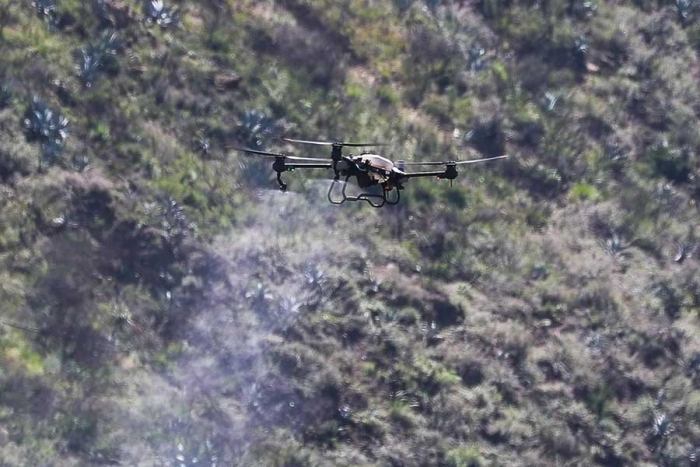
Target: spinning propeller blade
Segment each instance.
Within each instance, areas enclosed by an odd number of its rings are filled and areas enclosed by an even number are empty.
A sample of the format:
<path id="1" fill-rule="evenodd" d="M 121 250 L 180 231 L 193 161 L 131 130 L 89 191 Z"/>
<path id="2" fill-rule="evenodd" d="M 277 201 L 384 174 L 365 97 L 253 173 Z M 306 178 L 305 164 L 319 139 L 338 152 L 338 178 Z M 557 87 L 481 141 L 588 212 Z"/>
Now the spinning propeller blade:
<path id="1" fill-rule="evenodd" d="M 485 162 L 493 160 L 508 158 L 510 156 L 506 155 L 501 155 L 503 156 L 499 156 L 490 158 L 485 158 L 473 160 L 459 161 L 455 162 L 455 164 L 460 165 L 464 165 L 476 163 Z"/>
<path id="2" fill-rule="evenodd" d="M 339 146 L 356 147 L 379 146 L 387 146 L 387 143 L 359 143 L 337 142 L 328 142 L 318 141 L 302 140 L 287 138 L 282 138 L 282 140 L 292 143 L 306 144 L 328 146 Z"/>
<path id="3" fill-rule="evenodd" d="M 291 160 L 313 162 L 328 162 L 328 159 L 291 156 L 279 153 L 275 153 L 246 148 L 234 147 L 228 148 L 244 152 L 259 155 L 265 157 L 275 157 L 273 158 L 283 157 L 286 159 Z"/>
<path id="4" fill-rule="evenodd" d="M 231 146 L 227 148 L 248 153 L 260 155 L 268 157 L 287 157 L 283 154 L 279 153 L 275 153 L 247 148 Z"/>
<path id="5" fill-rule="evenodd" d="M 508 158 L 508 155 L 504 155 L 491 158 L 486 158 L 473 160 L 459 161 L 437 161 L 415 162 L 403 162 L 404 165 L 421 165 L 425 166 L 446 165 L 462 165 L 471 164 L 490 161 L 499 159 Z"/>

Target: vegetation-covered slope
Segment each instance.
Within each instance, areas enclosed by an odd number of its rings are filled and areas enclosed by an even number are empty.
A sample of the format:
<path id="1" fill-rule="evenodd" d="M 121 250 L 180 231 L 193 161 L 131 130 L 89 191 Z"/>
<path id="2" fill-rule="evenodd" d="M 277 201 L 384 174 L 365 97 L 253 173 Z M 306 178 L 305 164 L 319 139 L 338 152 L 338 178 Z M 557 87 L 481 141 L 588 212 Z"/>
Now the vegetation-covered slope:
<path id="1" fill-rule="evenodd" d="M 0 0 L 0 466 L 140 465 L 349 466 L 648 465 L 691 466 L 700 464 L 700 253 L 695 235 L 700 197 L 699 11 L 695 1 L 484 0 L 469 2 L 279 0 L 260 1 Z M 363 205 L 329 206 L 325 200 L 328 172 L 288 174 L 291 193 L 278 193 L 268 164 L 226 150 L 241 145 L 326 157 L 322 151 L 279 144 L 278 135 L 321 139 L 388 140 L 385 155 L 398 160 L 445 160 L 511 154 L 510 159 L 463 170 L 453 187 L 432 180 L 408 182 L 400 205 L 377 211 Z"/>

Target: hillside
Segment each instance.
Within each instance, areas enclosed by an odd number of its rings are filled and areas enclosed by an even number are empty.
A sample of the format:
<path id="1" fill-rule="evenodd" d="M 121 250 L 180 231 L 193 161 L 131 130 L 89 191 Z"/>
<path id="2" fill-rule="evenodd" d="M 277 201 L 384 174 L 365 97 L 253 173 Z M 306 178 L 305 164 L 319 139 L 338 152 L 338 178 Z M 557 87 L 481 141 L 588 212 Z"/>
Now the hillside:
<path id="1" fill-rule="evenodd" d="M 696 235 L 700 197 L 700 8 L 695 0 L 541 0 L 393 0 L 204 0 L 0 0 L 0 466 L 395 466 L 700 466 L 700 245 Z M 330 170 L 286 173 L 290 191 L 280 193 L 268 162 L 229 150 L 241 146 L 328 158 L 328 149 L 281 144 L 279 136 L 313 139 L 387 141 L 383 156 L 410 161 L 462 160 L 509 154 L 508 160 L 463 167 L 456 181 L 410 180 L 399 205 L 376 210 L 365 203 L 327 204 Z"/>

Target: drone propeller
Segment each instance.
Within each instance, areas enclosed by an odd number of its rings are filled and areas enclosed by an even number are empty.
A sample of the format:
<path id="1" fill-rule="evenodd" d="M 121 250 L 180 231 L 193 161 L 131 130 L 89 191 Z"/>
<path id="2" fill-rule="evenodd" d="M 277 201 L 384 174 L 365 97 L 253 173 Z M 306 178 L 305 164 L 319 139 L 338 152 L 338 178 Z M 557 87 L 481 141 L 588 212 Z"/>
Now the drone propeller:
<path id="1" fill-rule="evenodd" d="M 403 162 L 403 165 L 422 165 L 426 166 L 431 165 L 433 166 L 438 165 L 462 165 L 471 164 L 490 161 L 493 160 L 506 158 L 510 157 L 508 155 L 504 155 L 491 158 L 487 158 L 471 160 L 459 161 L 437 161 L 415 162 L 407 161 L 409 162 Z"/>
<path id="2" fill-rule="evenodd" d="M 292 143 L 306 144 L 328 146 L 338 146 L 357 147 L 380 146 L 387 146 L 387 143 L 359 143 L 337 142 L 330 142 L 318 141 L 302 140 L 287 138 L 282 138 L 282 140 Z"/>
<path id="3" fill-rule="evenodd" d="M 301 157 L 295 156 L 291 156 L 279 153 L 275 153 L 246 148 L 234 147 L 228 148 L 244 152 L 259 155 L 265 157 L 271 157 L 277 158 L 282 157 L 286 159 L 299 161 L 318 162 L 328 162 L 328 159 L 314 158 Z"/>

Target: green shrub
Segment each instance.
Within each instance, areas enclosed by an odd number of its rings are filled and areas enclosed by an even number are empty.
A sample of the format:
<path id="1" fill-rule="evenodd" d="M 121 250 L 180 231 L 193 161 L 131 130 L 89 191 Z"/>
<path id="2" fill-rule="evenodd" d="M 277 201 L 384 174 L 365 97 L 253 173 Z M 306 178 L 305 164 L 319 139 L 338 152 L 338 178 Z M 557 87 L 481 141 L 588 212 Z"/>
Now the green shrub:
<path id="1" fill-rule="evenodd" d="M 601 384 L 588 393 L 585 402 L 591 412 L 600 420 L 609 415 L 610 411 L 610 407 L 612 400 L 612 392 L 609 386 L 601 382 Z"/>
<path id="2" fill-rule="evenodd" d="M 547 206 L 543 207 L 537 204 L 532 205 L 527 207 L 525 211 L 525 221 L 527 225 L 535 229 L 540 229 L 544 228 L 547 224 L 552 213 L 552 209 Z"/>
<path id="3" fill-rule="evenodd" d="M 578 183 L 571 188 L 569 192 L 569 196 L 572 201 L 582 201 L 589 200 L 593 201 L 597 200 L 600 196 L 599 192 L 594 186 L 584 183 Z"/>
<path id="4" fill-rule="evenodd" d="M 488 157 L 495 157 L 505 154 L 506 134 L 503 121 L 498 118 L 493 118 L 487 121 L 477 122 L 469 131 L 465 137 L 465 141 L 473 146 Z"/>
<path id="5" fill-rule="evenodd" d="M 398 95 L 391 86 L 386 85 L 380 87 L 377 91 L 377 97 L 379 100 L 380 104 L 393 107 L 396 106 L 399 101 L 399 97 Z"/>
<path id="6" fill-rule="evenodd" d="M 482 467 L 486 465 L 478 447 L 474 445 L 468 445 L 453 449 L 447 452 L 446 459 L 448 467 Z"/>
<path id="7" fill-rule="evenodd" d="M 645 162 L 647 166 L 646 172 L 651 176 L 663 176 L 671 181 L 680 183 L 687 182 L 691 173 L 691 156 L 687 151 L 670 147 L 668 143 L 661 141 L 653 145 L 645 154 Z"/>
<path id="8" fill-rule="evenodd" d="M 463 190 L 456 188 L 452 188 L 443 190 L 441 194 L 448 204 L 456 209 L 461 210 L 466 209 L 468 206 L 467 198 Z"/>
<path id="9" fill-rule="evenodd" d="M 548 41 L 548 29 L 547 22 L 539 9 L 520 8 L 516 7 L 511 9 L 507 14 L 509 17 L 509 27 L 504 32 L 509 36 L 511 45 L 523 53 L 543 51 Z"/>
<path id="10" fill-rule="evenodd" d="M 486 18 L 491 19 L 499 19 L 504 12 L 506 1 L 502 0 L 480 0 L 478 3 L 479 10 Z"/>
<path id="11" fill-rule="evenodd" d="M 39 149 L 35 146 L 28 144 L 22 136 L 18 133 L 1 131 L 0 136 L 0 182 L 6 182 L 15 175 L 25 176 L 35 171 L 38 166 L 40 159 L 40 154 Z M 2 119 L 2 114 L 0 113 L 0 121 Z M 0 128 L 2 128 L 2 122 L 0 122 Z"/>

